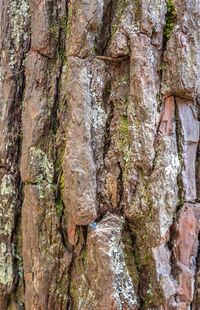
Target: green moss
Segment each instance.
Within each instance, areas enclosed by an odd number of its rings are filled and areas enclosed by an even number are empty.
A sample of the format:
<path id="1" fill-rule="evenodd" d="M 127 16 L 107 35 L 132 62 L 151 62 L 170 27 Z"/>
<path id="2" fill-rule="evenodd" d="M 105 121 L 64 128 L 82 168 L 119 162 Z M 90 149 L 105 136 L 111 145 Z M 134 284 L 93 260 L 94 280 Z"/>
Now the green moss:
<path id="1" fill-rule="evenodd" d="M 142 239 L 146 239 L 147 237 L 147 233 L 145 232 L 142 237 Z"/>
<path id="2" fill-rule="evenodd" d="M 62 296 L 62 300 L 66 301 L 67 300 L 68 290 L 68 275 L 64 275 L 60 281 L 57 285 L 56 290 L 56 294 L 60 296 Z"/>
<path id="3" fill-rule="evenodd" d="M 67 16 L 61 16 L 63 17 L 59 17 L 58 21 L 60 26 L 63 30 L 66 35 L 67 33 Z"/>
<path id="4" fill-rule="evenodd" d="M 54 166 L 55 167 L 55 171 L 58 172 L 60 168 L 60 161 L 57 159 Z"/>
<path id="5" fill-rule="evenodd" d="M 178 177 L 178 206 L 182 206 L 184 203 L 183 194 L 182 196 L 183 190 L 183 186 L 181 177 Z"/>
<path id="6" fill-rule="evenodd" d="M 128 127 L 128 118 L 125 116 L 120 116 L 119 123 L 119 127 L 117 143 L 119 150 L 119 151 L 123 152 L 127 151 L 127 146 L 129 146 L 129 142 Z"/>
<path id="7" fill-rule="evenodd" d="M 137 15 L 139 11 L 140 5 L 139 4 L 139 0 L 135 0 L 134 3 L 135 16 L 136 15 Z"/>
<path id="8" fill-rule="evenodd" d="M 64 206 L 63 202 L 61 200 L 57 202 L 56 205 L 56 210 L 59 217 L 60 218 L 61 218 L 63 214 Z"/>
<path id="9" fill-rule="evenodd" d="M 183 186 L 181 172 L 178 175 L 177 181 L 178 189 L 178 206 L 182 206 L 184 204 L 183 193 Z M 183 160 L 182 156 L 181 151 L 179 151 L 178 155 L 179 163 L 180 161 L 180 166 L 184 165 L 183 164 Z"/>
<path id="10" fill-rule="evenodd" d="M 146 290 L 146 294 L 143 299 L 144 300 L 144 304 L 146 305 L 145 309 L 158 309 L 158 306 L 162 304 L 163 303 L 162 299 L 162 295 L 161 294 L 158 290 L 156 291 L 155 291 L 157 286 L 153 283 L 150 282 L 148 286 L 148 289 Z"/>
<path id="11" fill-rule="evenodd" d="M 118 101 L 116 101 L 113 103 L 116 108 L 118 108 L 119 104 Z"/>
<path id="12" fill-rule="evenodd" d="M 133 242 L 131 238 L 131 234 L 125 223 L 122 232 L 122 236 L 124 247 L 124 254 L 126 267 L 129 274 L 132 280 L 132 282 L 134 286 L 135 291 L 138 291 L 138 289 L 137 285 L 139 281 L 139 276 L 137 268 L 137 265 L 135 261 L 135 249 L 133 246 Z"/>
<path id="13" fill-rule="evenodd" d="M 113 21 L 111 25 L 111 38 L 112 38 L 117 29 L 122 16 L 125 8 L 128 5 L 129 1 L 130 0 L 121 0 L 123 1 L 118 1 L 117 4 L 116 13 L 114 17 Z"/>
<path id="14" fill-rule="evenodd" d="M 127 144 L 129 143 L 128 134 L 128 118 L 125 116 L 121 116 L 120 119 L 120 132 L 122 136 L 123 142 L 125 142 Z"/>
<path id="15" fill-rule="evenodd" d="M 85 280 L 84 275 L 83 264 L 81 260 L 79 259 L 77 260 L 75 264 L 76 273 L 70 283 L 69 290 L 70 296 L 72 297 L 73 301 L 73 309 L 76 310 L 80 309 L 80 308 L 82 304 L 86 298 L 88 293 L 88 286 L 86 281 Z"/>
<path id="16" fill-rule="evenodd" d="M 66 15 L 62 16 L 53 16 L 52 14 L 51 19 L 50 26 L 50 30 L 53 36 L 56 41 L 58 40 L 60 35 L 60 31 L 63 30 L 66 35 L 67 33 L 67 17 Z"/>
<path id="17" fill-rule="evenodd" d="M 56 41 L 58 40 L 59 36 L 59 30 L 58 26 L 52 23 L 50 29 L 51 33 Z"/>
<path id="18" fill-rule="evenodd" d="M 163 72 L 165 69 L 166 71 L 166 64 L 165 63 L 161 63 L 160 67 L 160 71 Z"/>
<path id="19" fill-rule="evenodd" d="M 109 79 L 106 83 L 105 90 L 105 95 L 112 93 L 111 92 L 111 82 Z"/>
<path id="20" fill-rule="evenodd" d="M 147 266 L 149 263 L 149 257 L 148 253 L 145 253 L 144 256 L 144 261 Z"/>
<path id="21" fill-rule="evenodd" d="M 129 102 L 128 98 L 126 98 L 123 100 L 124 106 L 125 104 L 126 111 L 127 113 Z"/>
<path id="22" fill-rule="evenodd" d="M 21 100 L 23 99 L 19 100 L 19 107 L 21 111 L 23 108 L 23 100 Z"/>
<path id="23" fill-rule="evenodd" d="M 84 270 L 86 270 L 87 262 L 87 253 L 86 249 L 83 249 L 82 256 L 83 262 Z"/>
<path id="24" fill-rule="evenodd" d="M 176 18 L 176 13 L 174 5 L 174 1 L 172 0 L 166 0 L 167 7 L 166 22 L 164 30 L 164 34 L 166 39 L 168 40 L 170 38 L 172 30 L 174 26 L 175 16 Z"/>
<path id="25" fill-rule="evenodd" d="M 60 184 L 61 196 L 63 196 L 64 188 L 64 175 L 63 173 L 60 179 Z"/>
<path id="26" fill-rule="evenodd" d="M 19 138 L 21 141 L 23 137 L 23 133 L 21 131 L 19 134 Z"/>
<path id="27" fill-rule="evenodd" d="M 143 243 L 145 241 L 148 236 L 147 230 L 147 226 L 150 225 L 152 226 L 152 219 L 154 215 L 153 203 L 152 202 L 151 197 L 149 194 L 149 178 L 145 177 L 143 172 L 141 168 L 139 171 L 138 169 L 138 175 L 140 175 L 140 183 L 137 189 L 137 191 L 141 194 L 135 198 L 132 202 L 130 208 L 130 214 L 135 218 L 137 218 L 135 223 L 137 227 L 141 232 L 140 233 L 138 232 Z M 142 226 L 144 229 L 140 230 Z"/>
<path id="28" fill-rule="evenodd" d="M 151 208 L 151 204 L 150 199 L 148 193 L 148 180 L 143 177 L 142 188 L 142 195 L 145 201 L 146 205 L 150 208 Z M 141 171 L 141 174 L 143 174 L 143 171 Z"/>
<path id="29" fill-rule="evenodd" d="M 141 270 L 142 266 L 141 262 L 140 253 L 139 249 L 136 247 L 135 250 L 135 256 L 134 257 L 136 266 L 138 270 Z"/>
<path id="30" fill-rule="evenodd" d="M 58 50 L 58 54 L 63 61 L 65 60 L 66 52 L 64 47 L 63 47 Z"/>
<path id="31" fill-rule="evenodd" d="M 138 119 L 136 117 L 135 121 L 135 125 L 138 130 L 140 126 L 140 123 Z"/>
<path id="32" fill-rule="evenodd" d="M 102 193 L 98 193 L 97 196 L 97 201 L 100 203 L 104 203 L 105 202 L 105 198 L 103 197 Z"/>

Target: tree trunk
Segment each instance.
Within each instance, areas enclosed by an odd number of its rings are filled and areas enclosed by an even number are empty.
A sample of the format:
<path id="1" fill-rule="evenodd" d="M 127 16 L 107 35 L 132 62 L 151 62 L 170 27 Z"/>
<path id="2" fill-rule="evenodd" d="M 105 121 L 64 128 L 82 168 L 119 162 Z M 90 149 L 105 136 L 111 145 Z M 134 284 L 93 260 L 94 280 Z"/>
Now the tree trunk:
<path id="1" fill-rule="evenodd" d="M 200 226 L 200 157 L 199 134 L 200 79 L 200 0 L 7 0 L 1 0 L 0 5 L 0 310 L 137 310 L 173 310 L 200 309 L 200 251 L 198 238 Z"/>

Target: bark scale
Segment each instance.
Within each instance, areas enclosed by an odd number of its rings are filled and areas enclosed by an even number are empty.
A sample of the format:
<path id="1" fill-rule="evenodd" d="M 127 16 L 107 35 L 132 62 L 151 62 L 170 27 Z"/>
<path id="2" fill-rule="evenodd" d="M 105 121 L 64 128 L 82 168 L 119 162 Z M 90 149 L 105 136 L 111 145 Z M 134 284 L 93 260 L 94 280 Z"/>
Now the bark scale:
<path id="1" fill-rule="evenodd" d="M 199 310 L 200 306 L 200 256 L 199 252 L 200 184 L 199 108 L 200 104 L 200 4 L 198 0 L 70 0 L 2 0 L 0 4 L 0 221 L 0 309 L 53 310 L 92 310 L 159 309 Z"/>

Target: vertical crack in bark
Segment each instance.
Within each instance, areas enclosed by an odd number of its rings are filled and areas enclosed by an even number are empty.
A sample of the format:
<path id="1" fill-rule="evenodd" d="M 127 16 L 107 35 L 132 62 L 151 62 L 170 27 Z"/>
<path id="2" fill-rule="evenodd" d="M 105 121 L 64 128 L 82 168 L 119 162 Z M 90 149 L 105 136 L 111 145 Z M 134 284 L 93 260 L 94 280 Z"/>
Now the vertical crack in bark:
<path id="1" fill-rule="evenodd" d="M 15 252 L 13 264 L 14 263 L 13 271 L 14 269 L 14 274 L 17 275 L 15 290 L 14 289 L 13 295 L 15 296 L 20 285 L 24 286 L 23 272 L 22 268 L 23 264 L 22 250 L 21 231 L 21 211 L 23 200 L 23 182 L 20 175 L 20 173 L 18 170 L 17 182 L 16 187 L 18 191 L 16 195 L 19 202 L 19 208 L 16 212 L 15 217 L 15 222 L 14 227 L 11 238 L 11 242 L 15 245 L 14 252 Z M 19 94 L 17 102 L 18 102 L 18 106 L 15 101 L 15 109 L 18 108 L 18 114 L 17 127 L 19 131 L 16 145 L 17 145 L 17 165 L 19 170 L 21 156 L 22 140 L 23 136 L 22 131 L 22 121 L 21 116 L 23 104 L 24 95 L 25 87 L 25 75 L 26 74 L 22 73 L 22 82 L 19 89 Z M 10 304 L 12 302 L 13 296 L 10 300 Z M 24 294 L 24 290 L 22 288 L 22 294 Z M 14 154 L 12 154 L 13 159 L 14 158 Z M 22 63 L 25 59 L 25 57 L 22 61 Z M 16 115 L 15 111 L 13 115 Z M 13 121 L 12 119 L 12 123 L 13 125 Z M 20 278 L 21 276 L 21 280 L 20 282 Z M 16 153 L 16 148 L 15 151 Z"/>
<path id="2" fill-rule="evenodd" d="M 113 19 L 115 15 L 116 5 L 117 4 L 116 0 L 109 0 L 107 5 L 104 9 L 104 10 L 101 29 L 99 33 L 98 39 L 96 39 L 96 42 L 95 51 L 97 54 L 98 55 L 102 55 L 106 54 L 107 49 L 110 41 L 111 39 L 111 24 Z"/>
<path id="3" fill-rule="evenodd" d="M 197 201 L 200 202 L 200 138 L 198 144 L 197 148 L 197 152 L 195 165 L 196 171 L 196 181 L 197 197 Z M 199 109 L 200 111 L 200 108 Z M 199 120 L 200 122 L 200 119 Z"/>
<path id="4" fill-rule="evenodd" d="M 123 214 L 123 206 L 122 204 L 124 191 L 123 176 L 123 171 L 121 167 L 120 162 L 118 162 L 118 166 L 120 170 L 120 172 L 119 176 L 117 180 L 117 188 L 119 195 L 119 199 L 117 208 L 118 212 L 121 212 L 119 213 Z"/>
<path id="5" fill-rule="evenodd" d="M 105 161 L 105 158 L 107 154 L 111 143 L 110 126 L 112 120 L 114 116 L 113 112 L 114 110 L 114 106 L 112 101 L 111 100 L 108 104 L 110 105 L 110 111 L 108 115 L 108 117 L 106 123 L 105 133 L 104 144 L 103 158 Z"/>
<path id="6" fill-rule="evenodd" d="M 72 259 L 69 269 L 69 286 L 68 290 L 69 300 L 67 307 L 67 310 L 72 310 L 77 308 L 77 297 L 81 294 L 81 290 L 79 286 L 82 281 L 84 286 L 85 286 L 89 289 L 90 286 L 88 277 L 87 276 L 85 268 L 85 262 L 84 262 L 86 254 L 87 233 L 88 227 L 86 226 L 77 226 L 77 231 L 78 229 L 79 233 L 77 236 L 76 244 L 72 247 L 71 245 Z"/>
<path id="7" fill-rule="evenodd" d="M 181 165 L 179 173 L 177 177 L 178 191 L 178 205 L 176 211 L 176 215 L 181 208 L 184 203 L 183 198 L 183 190 L 182 192 L 183 187 L 181 174 L 182 172 L 182 163 L 183 165 L 182 153 L 181 144 L 179 140 L 181 134 L 180 131 L 180 122 L 178 114 L 178 110 L 176 99 L 176 97 L 174 97 L 175 103 L 175 114 L 176 132 L 176 140 L 178 152 L 179 160 Z"/>

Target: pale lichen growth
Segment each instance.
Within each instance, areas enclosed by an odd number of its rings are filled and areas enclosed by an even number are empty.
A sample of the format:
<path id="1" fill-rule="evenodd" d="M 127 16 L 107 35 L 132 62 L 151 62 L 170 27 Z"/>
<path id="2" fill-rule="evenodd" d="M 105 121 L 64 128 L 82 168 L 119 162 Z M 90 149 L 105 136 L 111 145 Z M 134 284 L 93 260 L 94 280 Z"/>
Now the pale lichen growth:
<path id="1" fill-rule="evenodd" d="M 10 239 L 13 230 L 14 224 L 14 218 L 15 214 L 14 210 L 16 207 L 16 193 L 14 184 L 11 175 L 4 175 L 1 181 L 0 190 L 0 216 L 1 220 L 4 224 L 1 229 L 0 234 L 6 236 L 6 238 Z M 0 248 L 0 283 L 5 285 L 9 285 L 13 280 L 13 270 L 12 259 L 13 253 L 7 251 L 7 247 L 5 243 L 2 242 Z"/>
<path id="2" fill-rule="evenodd" d="M 12 0 L 11 2 L 10 0 L 9 11 L 9 15 L 11 23 L 12 33 L 11 35 L 12 37 L 16 42 L 16 47 L 19 48 L 20 48 L 20 40 L 21 40 L 23 36 L 24 41 L 25 40 L 27 39 L 27 33 L 24 33 L 24 28 L 26 27 L 27 19 L 28 18 L 30 18 L 30 12 L 29 5 L 27 0 L 22 0 L 20 1 L 16 0 Z"/>
<path id="3" fill-rule="evenodd" d="M 106 114 L 102 107 L 102 99 L 99 94 L 99 90 L 102 89 L 103 91 L 104 83 L 102 79 L 102 76 L 98 75 L 100 76 L 97 76 L 96 81 L 97 83 L 95 88 L 91 90 L 92 100 L 93 98 L 93 104 L 91 113 L 92 113 L 91 117 L 92 121 L 92 126 L 95 131 L 103 129 L 104 127 L 105 122 Z M 91 77 L 93 76 L 91 75 L 90 75 Z"/>
<path id="4" fill-rule="evenodd" d="M 7 195 L 12 194 L 12 186 L 11 179 L 9 175 L 5 175 L 2 179 L 1 186 L 1 195 L 3 196 Z"/>
<path id="5" fill-rule="evenodd" d="M 13 274 L 12 257 L 12 253 L 7 252 L 6 244 L 2 242 L 0 245 L 0 283 L 7 285 L 12 284 L 13 278 Z"/>
<path id="6" fill-rule="evenodd" d="M 1 234 L 8 235 L 12 234 L 12 227 L 14 219 L 14 213 L 13 211 L 15 207 L 16 201 L 15 192 L 15 188 L 12 179 L 10 175 L 5 175 L 2 179 L 0 187 L 0 217 L 4 217 L 4 222 L 6 218 L 6 221 L 1 230 Z"/>
<path id="7" fill-rule="evenodd" d="M 178 158 L 178 155 L 176 154 L 170 154 L 171 160 L 171 164 L 166 167 L 165 168 L 165 173 L 166 177 L 172 178 L 170 179 L 174 182 L 176 180 L 177 176 L 177 174 L 180 170 L 180 162 Z"/>
<path id="8" fill-rule="evenodd" d="M 15 56 L 16 52 L 20 50 L 22 42 L 27 40 L 28 39 L 28 35 L 26 31 L 25 30 L 30 20 L 30 12 L 28 0 L 11 0 L 7 9 L 8 9 L 8 13 L 10 22 L 11 34 L 11 40 L 14 42 L 7 42 L 7 43 L 9 47 L 10 60 L 9 65 L 10 67 L 14 67 L 15 63 L 16 63 L 17 59 Z"/>
<path id="9" fill-rule="evenodd" d="M 37 183 L 39 183 L 45 180 L 50 183 L 54 182 L 53 181 L 53 164 L 49 162 L 47 156 L 42 150 L 35 147 L 31 147 L 29 151 L 30 157 L 30 166 L 31 166 L 33 170 L 33 174 L 35 178 Z"/>
<path id="10" fill-rule="evenodd" d="M 131 277 L 130 276 L 126 268 L 126 266 L 124 254 L 122 250 L 122 245 L 120 241 L 119 243 L 119 238 L 121 234 L 121 229 L 119 228 L 117 229 L 118 233 L 118 236 L 114 235 L 113 234 L 109 242 L 110 248 L 110 253 L 109 253 L 113 260 L 113 264 L 115 272 L 115 276 L 113 286 L 115 291 L 114 295 L 116 299 L 119 302 L 120 306 L 120 310 L 122 310 L 124 305 L 124 299 L 132 306 L 133 306 L 138 303 L 137 302 L 134 292 L 134 288 Z M 119 297 L 123 295 L 123 300 Z"/>
<path id="11" fill-rule="evenodd" d="M 104 126 L 105 112 L 102 108 L 100 104 L 98 105 L 97 105 L 93 108 L 92 113 L 92 125 L 95 130 L 102 126 Z"/>

